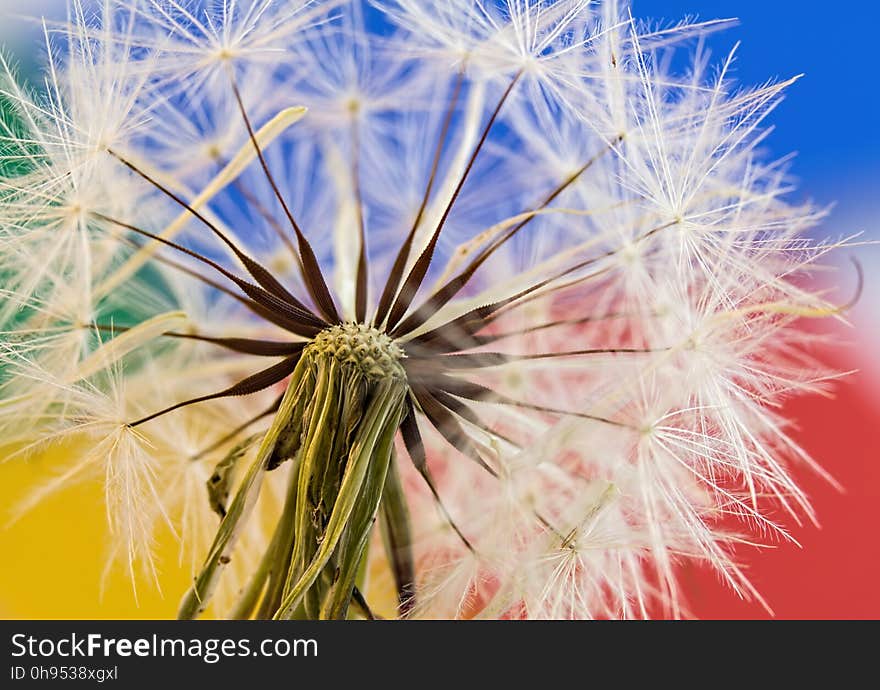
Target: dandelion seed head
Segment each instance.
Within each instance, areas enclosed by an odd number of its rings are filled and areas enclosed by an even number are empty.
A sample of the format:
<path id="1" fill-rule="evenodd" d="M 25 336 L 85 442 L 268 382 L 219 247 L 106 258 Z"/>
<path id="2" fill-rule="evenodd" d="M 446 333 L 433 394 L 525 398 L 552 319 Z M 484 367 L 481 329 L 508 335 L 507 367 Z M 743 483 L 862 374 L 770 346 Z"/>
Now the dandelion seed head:
<path id="1" fill-rule="evenodd" d="M 678 75 L 659 54 L 730 24 L 724 20 L 659 27 L 631 18 L 626 3 L 577 0 L 418 0 L 305 0 L 187 3 L 176 0 L 105 1 L 92 14 L 74 0 L 67 22 L 48 24 L 46 85 L 30 93 L 3 60 L 0 99 L 12 115 L 0 117 L 0 432 L 16 446 L 11 461 L 57 442 L 78 450 L 21 507 L 84 477 L 104 477 L 111 559 L 162 580 L 150 553 L 160 530 L 172 533 L 195 582 L 180 610 L 257 617 L 366 615 L 357 572 L 361 557 L 386 566 L 403 617 L 638 618 L 687 615 L 687 594 L 677 573 L 684 561 L 708 562 L 738 594 L 759 598 L 736 559 L 754 539 L 793 539 L 788 523 L 814 517 L 793 467 L 817 465 L 791 440 L 780 404 L 787 396 L 822 390 L 835 376 L 812 359 L 799 319 L 843 313 L 803 278 L 843 240 L 817 244 L 804 236 L 825 211 L 789 202 L 788 160 L 767 157 L 768 119 L 795 79 L 742 88 L 730 77 L 735 52 L 713 68 L 699 40 L 691 69 Z"/>

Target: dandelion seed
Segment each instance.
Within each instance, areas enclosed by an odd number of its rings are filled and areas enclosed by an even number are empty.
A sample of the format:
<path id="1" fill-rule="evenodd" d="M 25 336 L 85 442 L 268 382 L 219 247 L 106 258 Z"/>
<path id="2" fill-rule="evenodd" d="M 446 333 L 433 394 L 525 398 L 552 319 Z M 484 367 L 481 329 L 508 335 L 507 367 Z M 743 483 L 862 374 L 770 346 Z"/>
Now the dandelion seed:
<path id="1" fill-rule="evenodd" d="M 762 125 L 793 80 L 737 91 L 728 78 L 733 54 L 712 77 L 702 52 L 686 77 L 668 73 L 654 53 L 723 27 L 724 21 L 650 30 L 616 2 L 505 0 L 499 3 L 301 0 L 185 4 L 172 0 L 105 1 L 93 17 L 75 0 L 67 23 L 46 27 L 50 55 L 45 90 L 28 93 L 4 60 L 0 93 L 0 277 L 0 431 L 16 448 L 9 461 L 52 442 L 68 442 L 76 456 L 21 506 L 84 476 L 104 472 L 112 557 L 153 572 L 150 547 L 160 523 L 172 527 L 195 584 L 182 598 L 180 617 L 293 618 L 374 617 L 376 563 L 382 562 L 401 617 L 626 618 L 686 614 L 688 602 L 676 569 L 687 558 L 708 563 L 742 596 L 760 597 L 737 564 L 735 547 L 766 537 L 792 539 L 783 520 L 816 519 L 788 467 L 811 462 L 789 437 L 777 403 L 787 395 L 818 390 L 833 376 L 809 358 L 797 318 L 839 315 L 841 310 L 799 278 L 838 243 L 812 245 L 803 235 L 823 211 L 789 204 L 784 163 L 761 158 Z M 742 532 L 731 532 L 725 516 L 741 519 Z"/>

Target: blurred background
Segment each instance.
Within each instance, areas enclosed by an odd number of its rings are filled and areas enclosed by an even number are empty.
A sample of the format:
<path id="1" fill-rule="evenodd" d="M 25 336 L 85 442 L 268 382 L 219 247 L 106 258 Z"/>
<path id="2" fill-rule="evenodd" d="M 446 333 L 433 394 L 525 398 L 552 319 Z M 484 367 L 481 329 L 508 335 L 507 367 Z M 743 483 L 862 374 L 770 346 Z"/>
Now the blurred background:
<path id="1" fill-rule="evenodd" d="M 737 17 L 740 24 L 707 39 L 715 60 L 723 59 L 739 40 L 734 75 L 744 85 L 760 84 L 769 78 L 783 79 L 804 73 L 769 120 L 776 128 L 766 143 L 774 156 L 796 153 L 791 169 L 799 185 L 794 197 L 833 206 L 830 216 L 815 232 L 816 237 L 840 237 L 863 231 L 862 240 L 880 240 L 880 81 L 876 68 L 874 30 L 880 20 L 880 3 L 864 0 L 847 3 L 845 12 L 833 12 L 830 6 L 797 1 L 745 2 L 738 0 L 633 0 L 633 15 L 671 22 L 691 14 L 703 19 Z M 796 440 L 846 488 L 843 494 L 806 470 L 797 477 L 812 499 L 822 527 L 806 525 L 792 529 L 803 548 L 784 544 L 775 549 L 744 552 L 741 557 L 753 582 L 779 618 L 880 618 L 880 431 L 880 245 L 856 250 L 865 270 L 864 295 L 848 316 L 852 326 L 834 326 L 835 346 L 822 353 L 823 359 L 842 370 L 859 369 L 836 387 L 834 398 L 811 397 L 793 401 L 786 412 L 797 423 Z M 682 588 L 688 591 L 694 615 L 704 618 L 747 618 L 768 616 L 758 605 L 744 603 L 718 585 L 713 574 L 689 568 Z M 856 283 L 848 257 L 853 251 L 838 253 L 839 272 L 831 277 L 844 291 Z"/>
<path id="2" fill-rule="evenodd" d="M 738 17 L 739 25 L 709 37 L 707 42 L 718 62 L 740 41 L 733 74 L 744 86 L 805 73 L 769 120 L 777 128 L 766 144 L 775 157 L 797 153 L 791 169 L 799 184 L 793 197 L 835 207 L 815 235 L 837 237 L 863 232 L 861 240 L 880 240 L 880 78 L 875 66 L 875 31 L 880 22 L 880 3 L 864 0 L 846 3 L 844 12 L 797 0 L 745 3 L 740 0 L 633 0 L 633 15 L 667 25 L 687 16 L 703 19 Z M 788 413 L 796 422 L 795 439 L 846 488 L 841 493 L 805 469 L 796 475 L 814 502 L 822 527 L 806 524 L 792 529 L 803 548 L 788 544 L 739 554 L 742 563 L 778 618 L 880 618 L 880 422 L 880 245 L 856 250 L 865 270 L 864 293 L 845 324 L 833 325 L 835 346 L 820 354 L 830 364 L 842 370 L 859 369 L 837 386 L 833 397 L 801 399 L 789 404 Z M 161 577 L 167 597 L 145 582 L 136 601 L 123 571 L 104 575 L 104 515 L 100 485 L 80 487 L 55 496 L 24 517 L 13 529 L 3 529 L 6 517 L 0 514 L 0 548 L 5 566 L 0 570 L 0 618 L 152 618 L 174 616 L 178 594 L 187 586 L 187 574 L 176 568 L 176 544 L 163 539 Z M 39 25 L 19 18 L 21 14 L 63 17 L 64 0 L 0 0 L 0 44 L 17 59 L 23 74 L 35 81 L 43 56 Z M 681 573 L 693 615 L 703 618 L 761 618 L 770 615 L 756 604 L 743 602 L 722 587 L 712 573 L 689 566 Z M 0 507 L 21 497 L 21 488 L 44 473 L 41 458 L 30 462 L 0 464 Z M 856 251 L 842 251 L 838 255 L 839 270 L 834 276 L 816 276 L 841 286 L 840 302 L 848 301 L 857 281 L 848 257 Z"/>

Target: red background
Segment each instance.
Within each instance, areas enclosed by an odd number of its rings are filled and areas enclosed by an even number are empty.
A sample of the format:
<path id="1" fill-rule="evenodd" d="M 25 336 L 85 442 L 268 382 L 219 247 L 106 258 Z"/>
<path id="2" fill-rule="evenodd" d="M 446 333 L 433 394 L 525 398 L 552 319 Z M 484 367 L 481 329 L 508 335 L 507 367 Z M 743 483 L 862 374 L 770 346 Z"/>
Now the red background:
<path id="1" fill-rule="evenodd" d="M 796 468 L 793 473 L 814 504 L 821 528 L 808 523 L 791 530 L 802 546 L 781 543 L 775 548 L 742 552 L 738 560 L 779 619 L 880 619 L 880 462 L 880 388 L 877 373 L 869 370 L 857 373 L 836 384 L 833 399 L 813 395 L 790 401 L 785 411 L 799 426 L 793 437 L 846 488 L 843 494 L 807 468 Z M 682 571 L 682 590 L 686 592 L 692 614 L 698 618 L 769 618 L 769 614 L 756 602 L 745 602 L 719 583 L 714 573 L 690 565 Z M 843 369 L 853 366 L 852 349 L 837 351 L 824 359 Z M 858 348 L 868 366 L 875 351 L 863 345 Z"/>

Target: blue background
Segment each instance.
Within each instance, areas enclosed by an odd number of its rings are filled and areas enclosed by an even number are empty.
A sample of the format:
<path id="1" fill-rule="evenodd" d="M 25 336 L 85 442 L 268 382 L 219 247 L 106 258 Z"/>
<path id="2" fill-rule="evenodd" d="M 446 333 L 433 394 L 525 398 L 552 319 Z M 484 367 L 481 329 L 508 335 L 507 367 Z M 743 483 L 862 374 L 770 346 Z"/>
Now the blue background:
<path id="1" fill-rule="evenodd" d="M 797 152 L 791 168 L 799 189 L 794 196 L 812 199 L 823 205 L 837 202 L 833 212 L 820 229 L 822 235 L 847 235 L 860 230 L 872 239 L 880 239 L 880 73 L 877 62 L 877 31 L 880 26 L 880 2 L 869 1 L 824 3 L 788 0 L 633 0 L 633 16 L 674 21 L 697 12 L 701 20 L 736 17 L 740 24 L 708 37 L 714 63 L 724 58 L 737 41 L 741 41 L 733 74 L 744 85 L 760 84 L 769 78 L 785 79 L 804 72 L 805 76 L 791 87 L 785 100 L 768 119 L 777 128 L 765 144 L 775 157 Z M 879 252 L 875 249 L 865 252 L 875 259 Z"/>
<path id="2" fill-rule="evenodd" d="M 880 1 L 868 0 L 828 3 L 805 0 L 631 0 L 634 17 L 672 24 L 687 16 L 703 20 L 736 17 L 741 23 L 707 38 L 714 63 L 723 60 L 736 41 L 742 42 L 732 74 L 745 86 L 761 84 L 769 78 L 783 79 L 805 72 L 805 76 L 789 90 L 787 98 L 767 121 L 778 127 L 766 144 L 773 157 L 797 152 L 791 171 L 800 184 L 796 199 L 810 198 L 823 205 L 837 202 L 833 213 L 816 234 L 847 235 L 860 230 L 872 239 L 880 240 L 880 70 L 877 64 L 877 31 L 880 26 Z M 41 40 L 37 26 L 22 21 L 15 15 L 63 15 L 63 0 L 0 0 L 0 41 L 21 60 L 26 71 L 35 65 Z M 880 250 L 862 251 L 862 256 L 880 267 Z"/>

